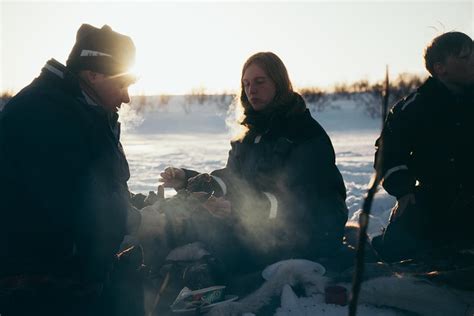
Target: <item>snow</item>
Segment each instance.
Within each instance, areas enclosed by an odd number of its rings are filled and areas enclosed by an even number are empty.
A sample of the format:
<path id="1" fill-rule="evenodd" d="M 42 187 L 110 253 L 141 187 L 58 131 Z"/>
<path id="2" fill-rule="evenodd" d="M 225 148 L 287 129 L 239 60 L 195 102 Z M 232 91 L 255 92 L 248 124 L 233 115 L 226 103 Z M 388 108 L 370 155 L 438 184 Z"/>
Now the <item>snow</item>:
<path id="1" fill-rule="evenodd" d="M 122 142 L 130 164 L 131 174 L 129 185 L 132 192 L 147 193 L 152 190 L 156 191 L 160 172 L 167 166 L 184 167 L 203 172 L 209 172 L 225 165 L 234 131 L 232 127 L 226 125 L 226 121 L 232 121 L 232 114 L 227 113 L 227 106 L 208 103 L 185 106 L 186 101 L 185 97 L 174 96 L 167 105 L 159 105 L 156 98 L 147 101 L 148 105 L 142 106 L 138 112 L 127 106 L 121 110 L 122 131 Z M 370 178 L 373 172 L 374 143 L 380 131 L 381 121 L 373 119 L 364 113 L 364 109 L 349 101 L 335 101 L 322 112 L 311 111 L 313 115 L 326 130 L 331 138 L 336 152 L 336 162 L 344 179 L 347 190 L 347 202 L 350 220 L 357 221 Z M 282 306 L 275 311 L 277 316 L 296 315 L 347 315 L 347 307 L 323 303 L 325 298 L 321 295 L 297 298 L 291 290 L 287 288 L 283 291 Z M 396 201 L 381 188 L 375 198 L 368 232 L 370 236 L 378 234 L 383 226 L 387 223 L 391 208 Z M 358 310 L 359 315 L 401 315 L 398 311 L 371 306 L 361 305 Z M 171 190 L 166 190 L 165 195 L 170 196 L 175 193 Z"/>
<path id="2" fill-rule="evenodd" d="M 275 316 L 291 316 L 289 315 L 297 316 L 321 315 L 330 316 L 345 316 L 348 314 L 348 310 L 347 306 L 342 306 L 331 304 L 324 304 L 324 295 L 317 295 L 309 297 L 301 297 L 297 299 L 297 306 L 283 306 L 277 309 Z M 375 316 L 396 316 L 407 315 L 392 309 L 372 306 L 364 304 L 358 306 L 357 311 L 358 315 Z"/>
<path id="3" fill-rule="evenodd" d="M 266 267 L 262 272 L 262 277 L 266 280 L 271 279 L 273 275 L 275 275 L 281 267 L 287 265 L 291 265 L 293 269 L 302 270 L 308 270 L 315 274 L 324 275 L 326 271 L 325 267 L 318 263 L 311 261 L 303 259 L 289 259 L 274 263 Z"/>
<path id="4" fill-rule="evenodd" d="M 231 140 L 235 133 L 232 126 L 226 125 L 226 121 L 232 121 L 233 116 L 227 112 L 228 105 L 216 102 L 186 105 L 186 96 L 173 96 L 166 105 L 159 104 L 158 98 L 149 97 L 145 106 L 140 106 L 140 111 L 135 111 L 133 106 L 121 108 L 122 142 L 130 165 L 131 177 L 128 184 L 132 192 L 146 194 L 152 190 L 156 191 L 160 172 L 169 166 L 189 168 L 203 172 L 208 172 L 225 166 Z M 326 130 L 331 138 L 336 152 L 336 163 L 345 181 L 347 192 L 346 202 L 349 209 L 349 220 L 357 221 L 358 216 L 369 181 L 373 171 L 374 143 L 380 131 L 380 120 L 373 119 L 366 115 L 363 108 L 351 101 L 336 100 L 330 103 L 323 112 L 312 111 L 313 115 Z M 371 220 L 368 232 L 370 236 L 377 235 L 388 220 L 391 208 L 396 200 L 380 188 L 374 200 Z M 171 196 L 175 191 L 166 189 L 165 196 Z"/>

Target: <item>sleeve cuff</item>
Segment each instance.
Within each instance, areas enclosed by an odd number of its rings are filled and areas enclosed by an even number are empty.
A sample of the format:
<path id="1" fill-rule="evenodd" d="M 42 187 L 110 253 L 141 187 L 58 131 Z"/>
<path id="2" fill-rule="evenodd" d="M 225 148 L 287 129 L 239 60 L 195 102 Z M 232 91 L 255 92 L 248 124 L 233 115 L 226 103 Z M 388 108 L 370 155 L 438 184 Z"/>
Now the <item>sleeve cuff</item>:
<path id="1" fill-rule="evenodd" d="M 223 195 L 226 195 L 227 193 L 227 187 L 224 181 L 220 178 L 216 176 L 212 175 L 211 176 L 218 184 L 222 191 Z"/>
<path id="2" fill-rule="evenodd" d="M 187 180 L 199 174 L 200 173 L 193 170 L 182 168 L 180 168 L 184 171 L 186 179 Z"/>
<path id="3" fill-rule="evenodd" d="M 404 195 L 414 192 L 416 183 L 416 179 L 412 176 L 408 169 L 406 165 L 402 165 L 391 168 L 387 171 L 383 179 L 382 184 L 384 188 L 389 194 L 394 196 L 398 198 Z"/>
<path id="4" fill-rule="evenodd" d="M 278 202 L 276 198 L 273 194 L 267 192 L 263 192 L 266 196 L 270 202 L 270 208 L 269 219 L 273 219 L 276 218 L 278 209 Z"/>
<path id="5" fill-rule="evenodd" d="M 393 174 L 398 171 L 404 170 L 408 170 L 408 167 L 405 165 L 401 165 L 388 169 L 383 177 L 384 181 L 390 177 Z"/>

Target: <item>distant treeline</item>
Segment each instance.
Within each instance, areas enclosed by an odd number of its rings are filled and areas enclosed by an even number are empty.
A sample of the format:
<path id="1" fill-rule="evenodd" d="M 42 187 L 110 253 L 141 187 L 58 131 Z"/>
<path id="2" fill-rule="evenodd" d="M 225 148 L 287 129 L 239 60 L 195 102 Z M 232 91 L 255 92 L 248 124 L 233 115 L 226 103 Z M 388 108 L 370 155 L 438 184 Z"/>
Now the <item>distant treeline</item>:
<path id="1" fill-rule="evenodd" d="M 318 87 L 309 87 L 298 89 L 299 93 L 303 96 L 312 110 L 319 111 L 323 111 L 331 104 L 338 100 L 350 100 L 359 106 L 363 107 L 369 116 L 375 118 L 381 116 L 383 98 L 384 96 L 384 80 L 377 81 L 372 83 L 367 80 L 361 80 L 351 83 L 340 83 L 335 85 L 330 89 L 322 89 Z M 189 93 L 184 96 L 184 100 L 181 105 L 186 113 L 190 113 L 192 105 L 214 104 L 224 110 L 234 101 L 236 97 L 235 93 L 229 92 L 223 92 L 219 94 L 209 94 L 204 87 L 192 89 Z M 402 73 L 389 82 L 389 105 L 392 106 L 395 102 L 416 89 L 426 78 L 410 73 Z M 167 107 L 173 95 L 162 94 L 157 96 L 148 96 L 141 94 L 132 97 L 133 106 L 140 110 L 150 106 Z M 13 95 L 13 93 L 8 91 L 0 93 L 0 111 Z"/>
<path id="2" fill-rule="evenodd" d="M 308 103 L 318 111 L 322 111 L 333 101 L 342 99 L 354 101 L 358 105 L 364 107 L 368 115 L 374 118 L 381 116 L 385 85 L 383 80 L 371 84 L 368 80 L 360 80 L 356 82 L 348 84 L 344 83 L 335 85 L 330 91 L 320 89 L 316 87 L 299 89 L 299 91 Z M 406 73 L 402 73 L 393 80 L 389 82 L 389 106 L 393 106 L 395 102 L 399 100 L 417 88 L 426 78 L 414 74 Z"/>

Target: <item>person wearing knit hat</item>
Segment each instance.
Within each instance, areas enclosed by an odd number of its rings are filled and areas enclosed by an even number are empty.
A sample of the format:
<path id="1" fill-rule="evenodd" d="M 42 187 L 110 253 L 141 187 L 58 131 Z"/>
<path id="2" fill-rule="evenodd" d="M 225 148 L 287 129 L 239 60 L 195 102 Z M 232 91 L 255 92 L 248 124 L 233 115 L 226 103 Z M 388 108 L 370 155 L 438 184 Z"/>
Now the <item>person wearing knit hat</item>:
<path id="1" fill-rule="evenodd" d="M 116 112 L 122 103 L 127 103 L 131 101 L 128 94 L 128 86 L 136 81 L 136 77 L 128 71 L 133 66 L 135 58 L 135 47 L 133 42 L 130 37 L 123 35 L 112 30 L 110 26 L 106 25 L 99 29 L 88 24 L 83 24 L 77 32 L 76 38 L 76 42 L 69 55 L 66 65 L 69 71 L 79 76 L 81 86 L 84 91 L 91 99 L 100 104 L 106 109 L 110 111 Z"/>
<path id="2" fill-rule="evenodd" d="M 136 79 L 130 71 L 135 59 L 135 46 L 131 38 L 114 31 L 107 24 L 99 28 L 84 23 L 77 31 L 76 40 L 65 66 L 54 59 L 48 61 L 37 78 L 9 101 L 0 114 L 0 250 L 0 315 L 142 315 L 144 307 L 137 303 L 131 309 L 123 305 L 130 300 L 120 300 L 109 281 L 114 279 L 113 271 L 120 245 L 129 228 L 127 219 L 137 215 L 131 206 L 127 182 L 130 176 L 128 163 L 120 141 L 120 125 L 117 111 L 121 104 L 130 102 L 128 88 Z"/>
<path id="3" fill-rule="evenodd" d="M 89 70 L 108 75 L 114 76 L 128 73 L 130 67 L 133 66 L 135 57 L 135 47 L 130 37 L 123 35 L 112 30 L 110 26 L 106 25 L 99 29 L 87 24 L 83 24 L 78 30 L 76 38 L 76 42 L 69 55 L 66 65 L 71 71 L 76 72 L 83 70 Z"/>

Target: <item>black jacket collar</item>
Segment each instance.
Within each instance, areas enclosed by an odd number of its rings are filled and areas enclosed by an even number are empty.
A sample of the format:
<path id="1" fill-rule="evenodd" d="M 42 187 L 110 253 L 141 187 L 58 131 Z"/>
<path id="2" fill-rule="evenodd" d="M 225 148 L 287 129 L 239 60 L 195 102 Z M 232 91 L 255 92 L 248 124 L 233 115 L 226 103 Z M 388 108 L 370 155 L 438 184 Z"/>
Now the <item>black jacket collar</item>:
<path id="1" fill-rule="evenodd" d="M 264 113 L 254 112 L 247 116 L 244 122 L 248 124 L 249 130 L 245 136 L 243 142 L 253 143 L 256 136 L 261 135 L 266 139 L 286 138 L 293 142 L 301 142 L 325 133 L 322 127 L 316 122 L 307 108 L 304 99 L 296 93 L 291 103 L 281 105 L 269 113 Z"/>

